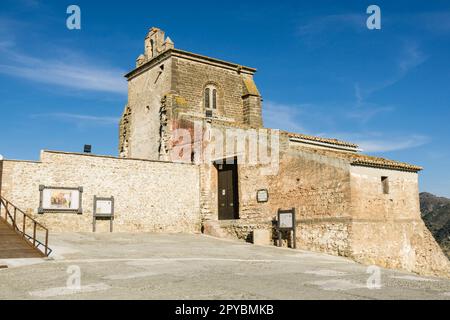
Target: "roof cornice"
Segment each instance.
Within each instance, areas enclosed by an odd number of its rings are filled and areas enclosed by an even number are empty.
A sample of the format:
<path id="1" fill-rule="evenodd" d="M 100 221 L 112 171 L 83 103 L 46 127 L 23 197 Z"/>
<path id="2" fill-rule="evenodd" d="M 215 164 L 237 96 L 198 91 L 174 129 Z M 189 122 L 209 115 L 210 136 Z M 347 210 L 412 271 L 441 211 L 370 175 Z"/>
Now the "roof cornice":
<path id="1" fill-rule="evenodd" d="M 242 73 L 246 73 L 252 75 L 257 71 L 257 69 L 248 67 L 218 59 L 209 57 L 178 49 L 171 48 L 165 51 L 159 55 L 131 71 L 124 76 L 129 80 L 147 70 L 173 56 L 173 57 L 182 58 L 223 68 Z"/>

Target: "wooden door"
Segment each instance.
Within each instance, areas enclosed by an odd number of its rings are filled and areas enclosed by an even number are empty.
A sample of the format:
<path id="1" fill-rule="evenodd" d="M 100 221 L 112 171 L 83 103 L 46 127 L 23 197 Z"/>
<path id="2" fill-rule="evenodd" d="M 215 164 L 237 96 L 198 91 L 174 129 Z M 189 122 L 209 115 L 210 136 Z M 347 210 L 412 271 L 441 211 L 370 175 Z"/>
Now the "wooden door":
<path id="1" fill-rule="evenodd" d="M 218 202 L 219 220 L 223 220 L 238 219 L 239 217 L 238 211 L 239 207 L 238 203 L 237 176 L 237 166 L 234 164 L 220 164 L 217 166 L 218 170 Z"/>

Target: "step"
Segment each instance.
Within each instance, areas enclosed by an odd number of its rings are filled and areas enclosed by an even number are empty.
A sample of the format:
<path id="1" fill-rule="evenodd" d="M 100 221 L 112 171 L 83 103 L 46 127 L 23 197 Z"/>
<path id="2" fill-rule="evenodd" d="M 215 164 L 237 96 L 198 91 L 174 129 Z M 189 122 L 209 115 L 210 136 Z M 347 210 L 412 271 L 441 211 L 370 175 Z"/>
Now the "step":
<path id="1" fill-rule="evenodd" d="M 11 244 L 7 246 L 0 246 L 0 252 L 4 250 L 11 250 L 28 249 L 26 250 L 30 249 L 34 250 L 32 245 L 26 244 L 21 244 L 17 243 L 15 244 Z"/>
<path id="2" fill-rule="evenodd" d="M 14 237 L 10 236 L 12 237 L 6 237 L 0 238 L 0 247 L 2 247 L 8 244 L 21 243 L 28 242 L 27 240 L 20 237 Z"/>
<path id="3" fill-rule="evenodd" d="M 44 254 L 41 254 L 37 251 L 31 248 L 29 249 L 11 249 L 1 250 L 0 248 L 0 259 L 5 259 L 24 258 L 42 258 Z"/>
<path id="4" fill-rule="evenodd" d="M 20 234 L 16 232 L 11 230 L 12 231 L 6 232 L 0 232 L 0 239 L 4 237 L 14 236 L 18 236 L 21 237 L 21 234 Z"/>

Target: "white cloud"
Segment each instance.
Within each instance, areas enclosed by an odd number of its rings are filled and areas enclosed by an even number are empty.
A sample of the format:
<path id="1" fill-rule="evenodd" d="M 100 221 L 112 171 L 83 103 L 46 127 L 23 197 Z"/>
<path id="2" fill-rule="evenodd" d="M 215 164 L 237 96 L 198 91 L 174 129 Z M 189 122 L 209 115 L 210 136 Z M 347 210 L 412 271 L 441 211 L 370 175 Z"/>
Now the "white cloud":
<path id="1" fill-rule="evenodd" d="M 427 144 L 430 140 L 428 137 L 420 135 L 409 135 L 411 136 L 391 139 L 393 138 L 386 137 L 382 140 L 373 140 L 369 139 L 365 140 L 363 139 L 354 141 L 366 152 L 385 152 L 396 151 L 414 148 Z"/>
<path id="2" fill-rule="evenodd" d="M 399 62 L 400 73 L 404 75 L 412 69 L 413 69 L 425 62 L 428 58 L 420 49 L 418 43 L 412 42 L 414 43 L 408 43 L 404 46 L 404 50 L 403 55 Z"/>
<path id="3" fill-rule="evenodd" d="M 264 103 L 264 121 L 266 127 L 330 138 L 334 138 L 358 144 L 363 151 L 370 153 L 381 153 L 415 148 L 426 144 L 430 141 L 429 137 L 419 134 L 396 133 L 365 131 L 341 132 L 316 132 L 312 127 L 322 125 L 322 119 L 326 119 L 331 115 L 319 112 L 319 109 L 326 110 L 331 108 L 318 107 L 308 104 L 296 105 L 282 104 L 272 101 L 268 101 Z M 393 111 L 393 107 L 382 107 L 372 106 L 372 108 L 364 109 L 360 109 L 356 108 L 349 112 L 338 112 L 334 120 L 339 123 L 339 118 L 345 117 L 356 120 L 363 123 L 374 117 L 380 113 Z"/>
<path id="4" fill-rule="evenodd" d="M 34 59 L 26 56 L 23 63 L 11 65 L 5 64 L 0 64 L 0 73 L 7 74 L 11 76 L 27 79 L 32 81 L 80 90 L 108 92 L 120 94 L 126 94 L 127 90 L 126 83 L 122 76 L 125 73 L 116 69 L 110 69 L 98 67 L 93 64 L 88 65 L 84 65 L 73 62 L 61 60 L 37 60 L 35 64 L 29 63 L 28 59 Z"/>
<path id="5" fill-rule="evenodd" d="M 60 113 L 43 113 L 41 114 L 35 114 L 30 116 L 33 118 L 38 118 L 42 117 L 59 119 L 60 120 L 72 122 L 78 125 L 88 124 L 103 125 L 117 125 L 120 119 L 118 117 L 100 116 L 95 116 L 82 114 Z"/>
<path id="6" fill-rule="evenodd" d="M 14 31 L 24 27 L 18 21 L 0 17 L 0 73 L 7 74 L 8 76 L 22 78 L 35 82 L 48 84 L 55 86 L 85 91 L 96 91 L 114 93 L 123 95 L 127 93 L 127 86 L 126 81 L 123 77 L 124 71 L 116 68 L 103 65 L 98 61 L 86 61 L 81 54 L 73 50 L 69 51 L 60 50 L 59 54 L 52 53 L 53 57 L 51 58 L 39 56 L 39 51 L 27 49 L 32 55 L 18 49 Z"/>
<path id="7" fill-rule="evenodd" d="M 270 101 L 265 101 L 263 104 L 263 113 L 264 123 L 266 127 L 267 127 L 295 132 L 299 132 L 306 133 L 307 131 L 302 125 L 297 118 L 302 115 L 303 109 L 308 105 L 295 105 L 281 104 L 276 102 Z"/>
<path id="8" fill-rule="evenodd" d="M 328 133 L 329 136 L 358 144 L 363 151 L 369 153 L 379 153 L 397 151 L 415 148 L 429 143 L 431 139 L 425 135 L 417 134 L 393 134 L 377 132 L 348 132 L 346 133 Z"/>
<path id="9" fill-rule="evenodd" d="M 373 118 L 383 113 L 392 112 L 394 109 L 394 107 L 388 106 L 379 106 L 374 104 L 370 104 L 364 103 L 363 108 L 361 105 L 354 108 L 345 114 L 348 118 L 357 120 L 358 121 L 363 124 L 367 123 L 369 121 Z"/>
<path id="10" fill-rule="evenodd" d="M 297 32 L 298 36 L 317 36 L 317 34 L 324 32 L 333 32 L 338 31 L 346 27 L 350 27 L 356 30 L 365 30 L 365 25 L 366 19 L 363 14 L 350 13 L 346 14 L 341 14 L 322 16 L 311 20 L 306 23 L 299 26 Z"/>
<path id="11" fill-rule="evenodd" d="M 415 42 L 410 42 L 405 44 L 404 44 L 399 57 L 396 65 L 397 69 L 395 73 L 389 78 L 377 84 L 370 86 L 364 89 L 361 87 L 359 82 L 354 84 L 355 93 L 355 97 L 357 105 L 362 105 L 365 99 L 372 95 L 397 83 L 403 79 L 411 71 L 427 61 L 429 57 L 421 51 L 419 45 Z"/>

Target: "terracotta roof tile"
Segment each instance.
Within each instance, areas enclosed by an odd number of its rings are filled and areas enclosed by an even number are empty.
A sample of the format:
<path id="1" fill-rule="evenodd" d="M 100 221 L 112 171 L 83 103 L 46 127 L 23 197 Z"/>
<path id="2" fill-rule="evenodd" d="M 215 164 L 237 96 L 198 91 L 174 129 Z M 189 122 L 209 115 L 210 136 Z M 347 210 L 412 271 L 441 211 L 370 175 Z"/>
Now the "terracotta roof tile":
<path id="1" fill-rule="evenodd" d="M 422 167 L 406 163 L 368 155 L 357 153 L 339 151 L 335 150 L 315 149 L 307 148 L 308 152 L 313 152 L 318 154 L 322 154 L 327 156 L 336 157 L 341 159 L 346 160 L 352 165 L 357 166 L 364 166 L 389 169 L 406 171 L 415 172 L 421 171 L 423 169 Z"/>
<path id="2" fill-rule="evenodd" d="M 358 148 L 358 145 L 353 143 L 348 142 L 336 139 L 335 139 L 320 137 L 294 133 L 286 132 L 287 134 L 290 138 L 294 138 L 308 140 L 317 142 L 324 143 L 341 146 L 353 148 Z"/>
<path id="3" fill-rule="evenodd" d="M 422 167 L 406 163 L 387 159 L 378 157 L 371 156 L 360 154 L 354 154 L 351 160 L 351 165 L 367 166 L 394 169 L 409 171 L 416 172 L 420 171 L 423 169 Z"/>

